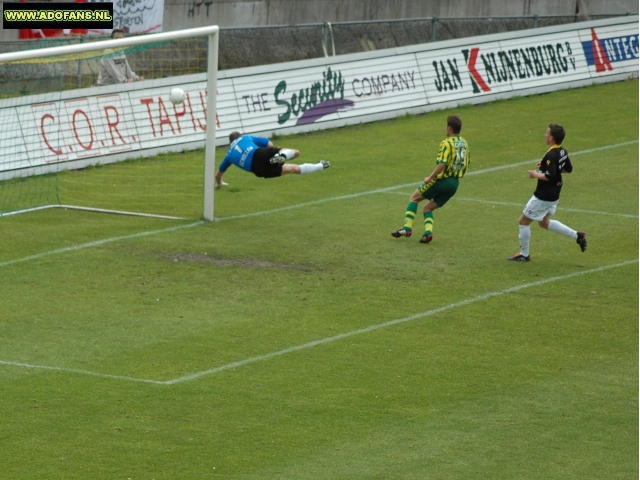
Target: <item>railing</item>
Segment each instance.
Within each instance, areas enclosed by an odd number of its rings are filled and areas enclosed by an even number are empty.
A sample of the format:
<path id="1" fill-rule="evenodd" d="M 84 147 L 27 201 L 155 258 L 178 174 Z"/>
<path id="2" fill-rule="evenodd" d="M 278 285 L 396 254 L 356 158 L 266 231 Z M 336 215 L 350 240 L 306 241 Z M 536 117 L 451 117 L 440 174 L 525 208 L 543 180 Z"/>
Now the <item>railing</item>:
<path id="1" fill-rule="evenodd" d="M 313 23 L 289 25 L 273 25 L 250 27 L 220 27 L 219 66 L 220 70 L 314 58 L 419 44 L 474 36 L 535 28 L 629 15 L 628 12 L 619 14 L 591 15 L 587 18 L 581 15 L 542 15 L 475 17 L 430 17 L 409 19 Z M 92 37 L 0 42 L 0 53 L 26 49 L 93 41 Z"/>
<path id="2" fill-rule="evenodd" d="M 520 30 L 628 15 L 627 14 L 591 15 L 588 19 L 580 15 L 543 15 L 476 17 L 430 17 L 410 19 L 314 23 L 291 25 L 273 25 L 253 27 L 221 27 L 221 69 L 225 69 L 335 55 L 418 44 L 488 34 Z"/>

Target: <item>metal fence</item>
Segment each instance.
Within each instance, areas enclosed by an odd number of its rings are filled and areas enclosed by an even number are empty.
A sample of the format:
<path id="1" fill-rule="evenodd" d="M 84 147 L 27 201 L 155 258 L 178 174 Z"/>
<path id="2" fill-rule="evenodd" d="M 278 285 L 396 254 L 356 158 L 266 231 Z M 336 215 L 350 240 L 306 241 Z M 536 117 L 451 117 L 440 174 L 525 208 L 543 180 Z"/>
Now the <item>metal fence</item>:
<path id="1" fill-rule="evenodd" d="M 593 15 L 588 18 L 578 15 L 517 16 L 507 17 L 440 18 L 432 17 L 412 19 L 353 22 L 319 23 L 282 26 L 267 26 L 248 28 L 221 28 L 220 43 L 220 70 L 257 65 L 275 63 L 412 45 L 482 35 L 573 23 L 581 21 L 622 16 L 616 15 Z"/>

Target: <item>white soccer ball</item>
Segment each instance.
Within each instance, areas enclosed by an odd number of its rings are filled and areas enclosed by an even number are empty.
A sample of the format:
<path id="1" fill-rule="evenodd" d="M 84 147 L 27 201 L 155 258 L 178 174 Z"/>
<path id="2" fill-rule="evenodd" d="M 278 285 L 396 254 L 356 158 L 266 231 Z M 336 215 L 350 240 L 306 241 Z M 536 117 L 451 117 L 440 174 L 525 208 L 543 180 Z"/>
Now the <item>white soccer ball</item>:
<path id="1" fill-rule="evenodd" d="M 183 103 L 185 99 L 185 92 L 180 88 L 175 87 L 171 91 L 169 97 L 170 101 L 175 105 L 178 105 Z"/>

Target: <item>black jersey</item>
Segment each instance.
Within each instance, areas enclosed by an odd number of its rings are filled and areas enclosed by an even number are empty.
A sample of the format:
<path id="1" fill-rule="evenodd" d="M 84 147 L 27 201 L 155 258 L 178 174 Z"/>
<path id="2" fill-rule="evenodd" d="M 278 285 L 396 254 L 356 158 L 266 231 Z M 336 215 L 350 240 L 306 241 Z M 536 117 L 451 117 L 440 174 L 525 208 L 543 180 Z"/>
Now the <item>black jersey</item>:
<path id="1" fill-rule="evenodd" d="M 562 175 L 563 172 L 572 173 L 572 165 L 567 152 L 562 146 L 554 145 L 547 152 L 543 158 L 540 165 L 540 172 L 545 174 L 548 181 L 538 180 L 537 187 L 534 193 L 535 198 L 545 201 L 555 201 L 559 199 L 561 189 L 563 184 Z"/>

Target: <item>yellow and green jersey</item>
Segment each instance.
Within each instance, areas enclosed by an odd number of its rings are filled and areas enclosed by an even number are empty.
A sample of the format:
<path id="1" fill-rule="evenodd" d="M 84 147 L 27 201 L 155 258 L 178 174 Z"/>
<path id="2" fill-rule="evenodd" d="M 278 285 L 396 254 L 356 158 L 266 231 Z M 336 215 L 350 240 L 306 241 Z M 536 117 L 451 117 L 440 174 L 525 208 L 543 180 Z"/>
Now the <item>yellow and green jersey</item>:
<path id="1" fill-rule="evenodd" d="M 470 154 L 467 141 L 458 135 L 449 137 L 441 142 L 436 164 L 446 164 L 445 170 L 438 175 L 436 179 L 450 178 L 448 177 L 462 178 L 467 172 L 470 161 Z"/>

